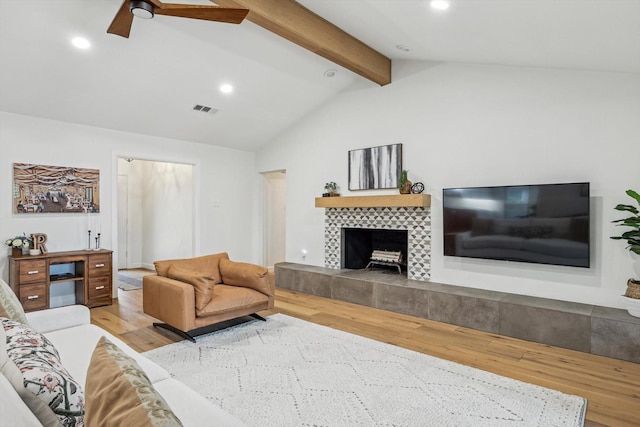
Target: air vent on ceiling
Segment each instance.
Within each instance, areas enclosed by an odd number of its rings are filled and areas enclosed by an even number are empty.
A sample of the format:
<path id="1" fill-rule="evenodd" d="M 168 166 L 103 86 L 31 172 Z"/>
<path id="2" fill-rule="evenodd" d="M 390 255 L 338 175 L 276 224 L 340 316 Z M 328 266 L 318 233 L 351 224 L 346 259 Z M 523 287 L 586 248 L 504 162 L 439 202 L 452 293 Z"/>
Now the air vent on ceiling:
<path id="1" fill-rule="evenodd" d="M 199 105 L 195 105 L 193 108 L 193 110 L 198 111 L 205 113 L 211 114 L 215 114 L 220 110 L 207 106 Z"/>

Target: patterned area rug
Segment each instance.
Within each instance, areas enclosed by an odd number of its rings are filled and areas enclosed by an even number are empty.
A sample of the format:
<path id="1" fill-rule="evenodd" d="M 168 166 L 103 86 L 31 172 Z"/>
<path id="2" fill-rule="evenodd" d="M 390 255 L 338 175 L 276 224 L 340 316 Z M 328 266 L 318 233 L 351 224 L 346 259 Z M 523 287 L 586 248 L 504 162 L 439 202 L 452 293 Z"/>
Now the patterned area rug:
<path id="1" fill-rule="evenodd" d="M 501 376 L 276 313 L 269 317 L 267 322 L 254 321 L 199 337 L 197 344 L 185 341 L 148 351 L 145 355 L 167 369 L 175 377 L 251 426 L 520 426 L 582 426 L 587 403 L 585 399 Z"/>
<path id="2" fill-rule="evenodd" d="M 118 270 L 118 287 L 123 290 L 128 291 L 142 288 L 142 278 L 146 275 L 156 273 L 152 271 L 140 269 L 134 269 L 130 270 Z"/>

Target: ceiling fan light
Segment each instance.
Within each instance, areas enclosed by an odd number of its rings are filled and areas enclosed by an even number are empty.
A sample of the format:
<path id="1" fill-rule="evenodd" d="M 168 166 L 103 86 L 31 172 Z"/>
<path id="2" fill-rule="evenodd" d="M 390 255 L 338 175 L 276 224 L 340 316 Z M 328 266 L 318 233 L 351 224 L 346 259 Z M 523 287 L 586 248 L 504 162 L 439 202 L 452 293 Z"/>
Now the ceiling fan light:
<path id="1" fill-rule="evenodd" d="M 153 10 L 154 10 L 153 6 L 145 1 L 141 0 L 130 0 L 130 10 L 133 15 L 140 18 L 147 19 L 151 19 L 154 15 Z"/>

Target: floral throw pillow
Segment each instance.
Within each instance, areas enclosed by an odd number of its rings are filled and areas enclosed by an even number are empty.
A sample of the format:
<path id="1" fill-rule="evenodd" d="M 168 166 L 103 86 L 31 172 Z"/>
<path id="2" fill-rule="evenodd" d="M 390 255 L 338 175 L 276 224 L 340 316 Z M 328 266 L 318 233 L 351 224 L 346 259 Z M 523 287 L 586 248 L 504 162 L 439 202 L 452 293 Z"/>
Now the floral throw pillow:
<path id="1" fill-rule="evenodd" d="M 6 352 L 8 359 L 21 374 L 24 388 L 28 393 L 23 390 L 18 390 L 25 402 L 39 419 L 51 419 L 50 413 L 43 413 L 43 402 L 64 427 L 77 427 L 84 426 L 84 393 L 82 387 L 74 380 L 61 363 L 58 352 L 47 338 L 25 325 L 3 318 L 1 322 L 6 339 Z M 24 398 L 25 394 L 35 396 L 37 400 Z M 3 372 L 7 367 L 3 367 Z"/>

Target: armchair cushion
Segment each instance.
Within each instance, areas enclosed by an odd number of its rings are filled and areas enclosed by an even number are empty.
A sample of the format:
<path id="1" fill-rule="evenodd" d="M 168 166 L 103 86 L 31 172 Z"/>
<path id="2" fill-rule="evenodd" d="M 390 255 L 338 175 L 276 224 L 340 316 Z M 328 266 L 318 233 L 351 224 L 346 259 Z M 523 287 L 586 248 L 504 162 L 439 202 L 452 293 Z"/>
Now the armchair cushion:
<path id="1" fill-rule="evenodd" d="M 180 259 L 157 261 L 154 262 L 157 274 L 160 276 L 168 277 L 168 270 L 171 265 L 175 265 L 181 268 L 202 272 L 207 274 L 214 278 L 216 284 L 222 282 L 221 276 L 219 268 L 219 263 L 221 259 L 228 259 L 228 253 L 219 253 L 217 254 L 207 255 L 199 257 L 184 259 Z"/>
<path id="2" fill-rule="evenodd" d="M 196 311 L 197 317 L 206 317 L 243 310 L 262 305 L 268 304 L 269 298 L 263 294 L 247 287 L 230 286 L 223 284 L 216 286 L 216 293 L 211 301 L 201 310 Z"/>
<path id="3" fill-rule="evenodd" d="M 181 268 L 172 263 L 167 272 L 167 277 L 187 283 L 194 287 L 195 295 L 195 306 L 196 310 L 202 310 L 211 300 L 213 296 L 213 289 L 215 285 L 215 279 L 206 273 L 182 268 Z"/>
<path id="4" fill-rule="evenodd" d="M 228 259 L 220 259 L 220 270 L 222 277 L 222 282 L 226 285 L 245 287 L 254 289 L 268 296 L 272 296 L 273 292 L 269 284 L 269 279 L 268 268 L 252 264 L 232 261 Z"/>

